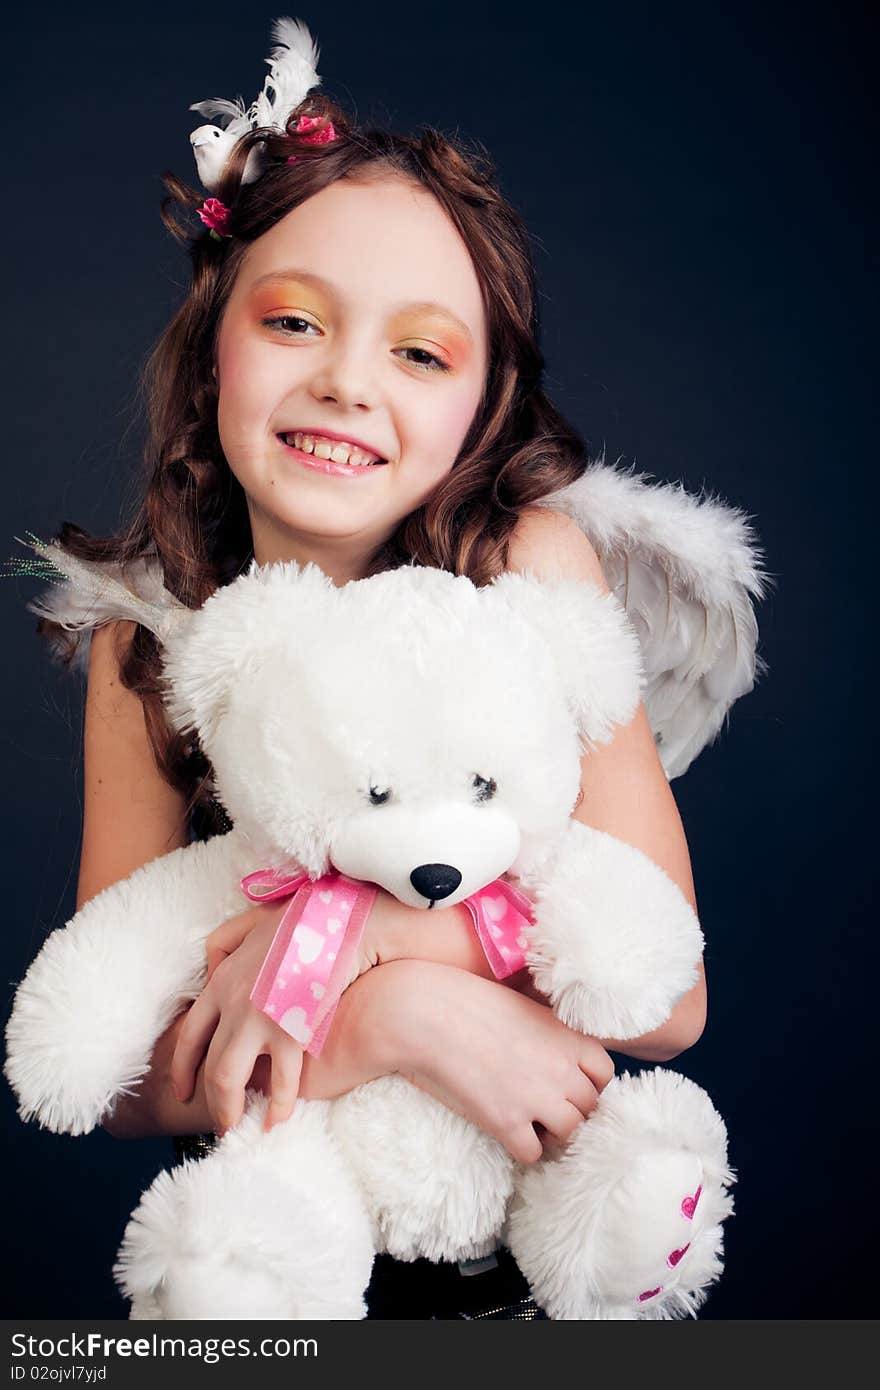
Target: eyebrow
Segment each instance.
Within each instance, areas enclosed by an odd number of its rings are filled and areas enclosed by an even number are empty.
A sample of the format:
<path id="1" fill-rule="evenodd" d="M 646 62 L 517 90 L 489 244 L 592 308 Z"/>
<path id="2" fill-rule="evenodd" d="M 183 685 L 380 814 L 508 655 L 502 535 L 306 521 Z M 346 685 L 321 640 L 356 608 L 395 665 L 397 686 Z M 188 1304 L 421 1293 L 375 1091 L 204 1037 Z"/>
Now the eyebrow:
<path id="1" fill-rule="evenodd" d="M 338 292 L 332 283 L 319 275 L 301 268 L 289 267 L 267 273 L 257 278 L 250 287 L 253 292 L 264 285 L 285 280 L 292 280 L 304 282 L 328 293 L 331 297 L 338 298 Z M 413 313 L 429 314 L 444 319 L 461 332 L 469 341 L 473 342 L 473 335 L 465 323 L 451 311 L 438 303 L 429 301 L 416 301 L 394 305 L 392 314 Z"/>

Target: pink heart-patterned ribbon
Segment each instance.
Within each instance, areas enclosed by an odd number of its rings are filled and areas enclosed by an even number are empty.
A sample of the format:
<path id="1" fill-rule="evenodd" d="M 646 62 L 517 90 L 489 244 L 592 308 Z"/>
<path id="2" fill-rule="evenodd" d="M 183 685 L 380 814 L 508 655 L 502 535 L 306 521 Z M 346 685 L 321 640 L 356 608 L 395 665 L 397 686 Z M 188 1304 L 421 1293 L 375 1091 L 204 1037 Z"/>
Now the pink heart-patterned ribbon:
<path id="1" fill-rule="evenodd" d="M 496 978 L 503 979 L 521 969 L 526 964 L 527 930 L 534 921 L 532 905 L 526 895 L 505 880 L 498 879 L 462 901 L 473 919 L 479 941 Z"/>
<path id="2" fill-rule="evenodd" d="M 242 878 L 240 888 L 252 902 L 269 902 L 291 897 L 292 901 L 281 919 L 250 996 L 251 1001 L 312 1055 L 319 1056 L 339 999 L 351 979 L 362 934 L 379 889 L 376 884 L 355 880 L 334 871 L 313 882 L 304 871 L 290 875 L 265 868 Z M 522 892 L 503 880 L 496 880 L 463 901 L 496 979 L 505 978 L 524 967 L 528 927 L 534 920 L 530 901 Z"/>
<path id="3" fill-rule="evenodd" d="M 241 879 L 241 888 L 252 902 L 268 902 L 292 896 L 292 902 L 283 915 L 251 993 L 251 1001 L 312 1055 L 319 1055 L 341 994 L 350 982 L 363 931 L 379 888 L 333 872 L 313 882 L 305 872 L 289 876 L 262 869 Z"/>

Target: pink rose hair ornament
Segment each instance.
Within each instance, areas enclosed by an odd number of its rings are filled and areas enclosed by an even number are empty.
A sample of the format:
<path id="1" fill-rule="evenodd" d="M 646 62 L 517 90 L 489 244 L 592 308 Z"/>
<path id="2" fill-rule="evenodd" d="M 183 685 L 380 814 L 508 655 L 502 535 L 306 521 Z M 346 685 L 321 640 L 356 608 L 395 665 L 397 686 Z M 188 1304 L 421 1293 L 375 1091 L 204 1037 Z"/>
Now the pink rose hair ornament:
<path id="1" fill-rule="evenodd" d="M 230 212 L 229 208 L 214 196 L 206 199 L 196 212 L 202 221 L 210 230 L 210 236 L 216 240 L 230 237 L 231 233 L 227 229 Z"/>
<path id="2" fill-rule="evenodd" d="M 204 124 L 191 133 L 190 139 L 201 183 L 210 195 L 219 188 L 228 158 L 242 136 L 259 129 L 285 134 L 289 118 L 310 92 L 322 83 L 315 67 L 320 51 L 303 21 L 283 17 L 273 21 L 272 34 L 275 45 L 265 60 L 269 67 L 261 92 L 247 109 L 242 99 L 211 98 L 192 104 L 189 109 L 208 117 L 228 117 L 227 125 Z M 230 210 L 217 197 L 208 197 L 197 211 L 215 241 L 231 237 L 228 225 Z M 264 142 L 258 142 L 250 151 L 241 180 L 242 185 L 255 181 L 265 168 Z M 299 133 L 322 125 L 322 117 L 301 115 L 295 128 Z M 331 122 L 308 140 L 323 144 L 338 138 Z M 298 157 L 294 154 L 286 162 L 293 163 Z"/>

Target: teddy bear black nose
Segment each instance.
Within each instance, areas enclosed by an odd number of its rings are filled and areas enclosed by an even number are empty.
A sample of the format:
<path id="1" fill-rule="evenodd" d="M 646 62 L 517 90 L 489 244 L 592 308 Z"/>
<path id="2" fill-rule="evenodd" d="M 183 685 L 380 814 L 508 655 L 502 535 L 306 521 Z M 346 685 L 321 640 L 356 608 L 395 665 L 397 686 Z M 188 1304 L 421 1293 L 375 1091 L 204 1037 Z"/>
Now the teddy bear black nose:
<path id="1" fill-rule="evenodd" d="M 421 895 L 432 901 L 445 898 L 456 890 L 462 881 L 462 875 L 455 867 L 445 864 L 425 864 L 419 866 L 411 872 L 410 877 L 412 884 Z"/>

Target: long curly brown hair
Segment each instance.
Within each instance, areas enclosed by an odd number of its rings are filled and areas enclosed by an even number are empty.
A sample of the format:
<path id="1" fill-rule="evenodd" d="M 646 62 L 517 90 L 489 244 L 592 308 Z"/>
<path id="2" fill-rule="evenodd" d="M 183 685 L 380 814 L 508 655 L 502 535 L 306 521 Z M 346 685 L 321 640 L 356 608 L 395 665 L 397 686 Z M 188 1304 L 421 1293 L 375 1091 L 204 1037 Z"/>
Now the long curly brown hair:
<path id="1" fill-rule="evenodd" d="M 285 132 L 257 130 L 243 136 L 231 153 L 215 195 L 229 208 L 228 237 L 218 241 L 192 217 L 205 196 L 169 172 L 163 176 L 162 220 L 176 239 L 188 246 L 193 272 L 188 293 L 146 360 L 141 384 L 150 428 L 145 453 L 146 485 L 129 525 L 117 536 L 93 537 L 71 522 L 63 523 L 56 539 L 78 558 L 126 564 L 146 554 L 159 556 L 168 588 L 189 607 L 199 607 L 217 587 L 233 580 L 253 558 L 246 496 L 223 456 L 217 425 L 218 388 L 213 376 L 216 338 L 223 312 L 247 248 L 296 206 L 338 179 L 394 175 L 428 188 L 448 214 L 468 248 L 482 290 L 491 352 L 483 397 L 453 467 L 422 505 L 402 519 L 392 537 L 372 555 L 365 575 L 410 562 L 444 568 L 484 585 L 506 568 L 508 541 L 523 508 L 578 478 L 587 466 L 585 442 L 555 409 L 543 391 L 535 276 L 527 229 L 498 187 L 495 169 L 485 149 L 426 127 L 418 138 L 352 126 L 341 106 L 318 93 L 309 96 L 288 119 Z M 121 681 L 142 698 L 150 740 L 159 770 L 182 793 L 208 833 L 224 826 L 213 796 L 211 769 L 198 744 L 173 730 L 164 711 L 160 649 L 153 634 L 140 625 L 122 657 Z M 74 657 L 79 637 L 42 618 L 38 627 L 66 663 Z M 240 184 L 253 145 L 263 146 L 263 169 L 254 183 Z M 318 119 L 300 132 L 296 128 L 303 114 Z M 331 121 L 337 139 L 318 140 Z"/>

